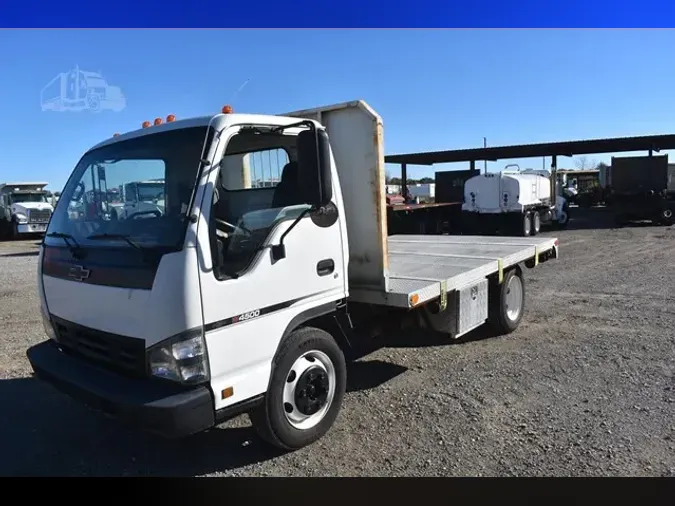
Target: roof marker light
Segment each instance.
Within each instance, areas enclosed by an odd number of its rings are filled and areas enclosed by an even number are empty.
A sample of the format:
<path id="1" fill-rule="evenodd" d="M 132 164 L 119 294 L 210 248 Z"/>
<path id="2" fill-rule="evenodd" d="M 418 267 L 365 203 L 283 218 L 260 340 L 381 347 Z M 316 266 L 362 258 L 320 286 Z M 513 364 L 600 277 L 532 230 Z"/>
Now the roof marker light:
<path id="1" fill-rule="evenodd" d="M 175 115 L 171 114 L 167 116 L 166 121 L 169 122 L 174 122 L 176 118 L 175 119 Z"/>
<path id="2" fill-rule="evenodd" d="M 222 109 L 222 113 L 225 114 L 229 114 L 233 113 L 233 108 L 229 105 L 224 105 Z"/>
<path id="3" fill-rule="evenodd" d="M 151 126 L 151 123 L 148 121 L 144 121 L 142 124 L 142 128 L 147 128 Z"/>
<path id="4" fill-rule="evenodd" d="M 163 121 L 162 120 L 161 118 L 156 118 L 154 121 L 154 125 L 156 126 L 161 125 Z"/>

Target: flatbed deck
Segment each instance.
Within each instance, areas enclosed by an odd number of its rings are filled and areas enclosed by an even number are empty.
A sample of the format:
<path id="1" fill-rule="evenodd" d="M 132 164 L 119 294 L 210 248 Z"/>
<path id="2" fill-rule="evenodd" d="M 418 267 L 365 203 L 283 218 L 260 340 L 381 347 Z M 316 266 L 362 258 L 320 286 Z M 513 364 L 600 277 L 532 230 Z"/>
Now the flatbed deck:
<path id="1" fill-rule="evenodd" d="M 387 293 L 378 294 L 358 292 L 354 294 L 355 298 L 370 302 L 393 306 L 407 308 L 438 298 L 441 292 L 441 283 L 445 283 L 445 289 L 449 292 L 480 280 L 496 273 L 500 274 L 509 267 L 531 259 L 538 261 L 540 255 L 557 248 L 558 240 L 553 237 L 505 237 L 483 236 L 435 236 L 397 235 L 388 237 L 389 263 L 389 287 Z M 417 294 L 415 305 L 410 300 Z"/>

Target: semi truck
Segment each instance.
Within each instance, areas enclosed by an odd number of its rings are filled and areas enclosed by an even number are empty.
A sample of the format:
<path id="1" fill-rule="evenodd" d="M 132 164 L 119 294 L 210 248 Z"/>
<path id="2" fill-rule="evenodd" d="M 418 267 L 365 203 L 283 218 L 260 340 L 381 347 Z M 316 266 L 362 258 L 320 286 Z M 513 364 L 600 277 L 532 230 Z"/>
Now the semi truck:
<path id="1" fill-rule="evenodd" d="M 216 115 L 178 120 L 171 116 L 101 142 L 84 154 L 69 177 L 39 252 L 38 290 L 46 340 L 26 350 L 34 375 L 94 409 L 112 415 L 139 428 L 175 439 L 208 430 L 231 418 L 247 413 L 259 435 L 268 443 L 289 451 L 311 444 L 329 431 L 340 412 L 346 386 L 347 360 L 364 341 L 401 325 L 414 325 L 454 340 L 486 324 L 501 336 L 515 331 L 525 314 L 525 270 L 559 257 L 559 243 L 555 237 L 499 237 L 432 235 L 388 235 L 382 118 L 362 100 L 277 115 L 235 114 L 229 106 Z M 163 161 L 166 205 L 163 216 L 129 216 L 115 221 L 100 217 L 81 221 L 68 218 L 68 201 L 78 197 L 78 182 L 103 174 L 93 168 L 102 166 L 113 181 L 120 160 L 137 157 Z M 243 160 L 248 154 L 281 149 L 289 155 L 277 186 L 253 186 Z"/>
<path id="2" fill-rule="evenodd" d="M 154 210 L 156 215 L 160 216 L 164 211 L 164 198 L 165 184 L 163 180 L 148 180 L 146 181 L 134 181 L 126 183 L 120 187 L 120 192 L 122 203 L 110 205 L 113 219 L 123 219 L 128 215 L 142 211 L 149 217 Z"/>
<path id="3" fill-rule="evenodd" d="M 126 105 L 126 98 L 119 87 L 108 84 L 100 73 L 84 71 L 77 66 L 68 72 L 60 73 L 47 84 L 41 91 L 41 107 L 43 111 L 79 111 L 88 110 L 94 112 L 99 112 L 106 109 L 118 112 L 124 109 Z"/>
<path id="4" fill-rule="evenodd" d="M 646 156 L 612 157 L 611 164 L 602 179 L 606 187 L 605 198 L 607 204 L 612 210 L 617 225 L 621 226 L 633 221 L 649 220 L 655 223 L 666 225 L 672 225 L 674 221 L 673 216 L 675 209 L 675 164 L 668 163 L 668 154 L 658 156 Z"/>
<path id="5" fill-rule="evenodd" d="M 550 226 L 562 229 L 568 225 L 570 216 L 569 205 L 566 199 L 562 195 L 557 177 L 549 171 L 542 169 L 532 169 L 520 170 L 517 164 L 506 165 L 505 170 L 495 173 L 486 173 L 475 176 L 467 180 L 464 186 L 464 200 L 462 206 L 462 229 L 469 234 L 475 233 L 492 234 L 496 233 L 525 236 L 537 235 L 543 226 Z"/>
<path id="6" fill-rule="evenodd" d="M 49 184 L 45 182 L 8 182 L 0 185 L 0 237 L 19 238 L 23 236 L 34 234 L 44 234 L 53 211 L 53 207 L 44 188 Z"/>

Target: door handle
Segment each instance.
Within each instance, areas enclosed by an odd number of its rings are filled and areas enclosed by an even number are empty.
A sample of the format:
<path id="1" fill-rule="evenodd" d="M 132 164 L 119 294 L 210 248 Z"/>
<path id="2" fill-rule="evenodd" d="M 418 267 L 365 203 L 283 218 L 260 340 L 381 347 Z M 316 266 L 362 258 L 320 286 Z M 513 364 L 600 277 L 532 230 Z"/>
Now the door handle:
<path id="1" fill-rule="evenodd" d="M 330 274 L 334 271 L 335 265 L 333 259 L 326 259 L 318 262 L 317 265 L 317 274 L 320 276 L 325 276 Z"/>

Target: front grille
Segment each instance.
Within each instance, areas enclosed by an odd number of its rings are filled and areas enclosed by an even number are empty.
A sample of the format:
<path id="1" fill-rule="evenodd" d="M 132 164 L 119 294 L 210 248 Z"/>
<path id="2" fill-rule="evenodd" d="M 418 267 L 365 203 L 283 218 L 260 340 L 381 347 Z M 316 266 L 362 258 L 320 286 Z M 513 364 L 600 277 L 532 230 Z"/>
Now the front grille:
<path id="1" fill-rule="evenodd" d="M 89 328 L 52 316 L 59 343 L 65 350 L 87 361 L 116 372 L 133 376 L 140 376 L 145 374 L 145 344 L 144 340 L 109 333 Z"/>
<path id="2" fill-rule="evenodd" d="M 32 223 L 48 223 L 50 219 L 51 214 L 51 210 L 29 210 L 29 221 Z"/>

